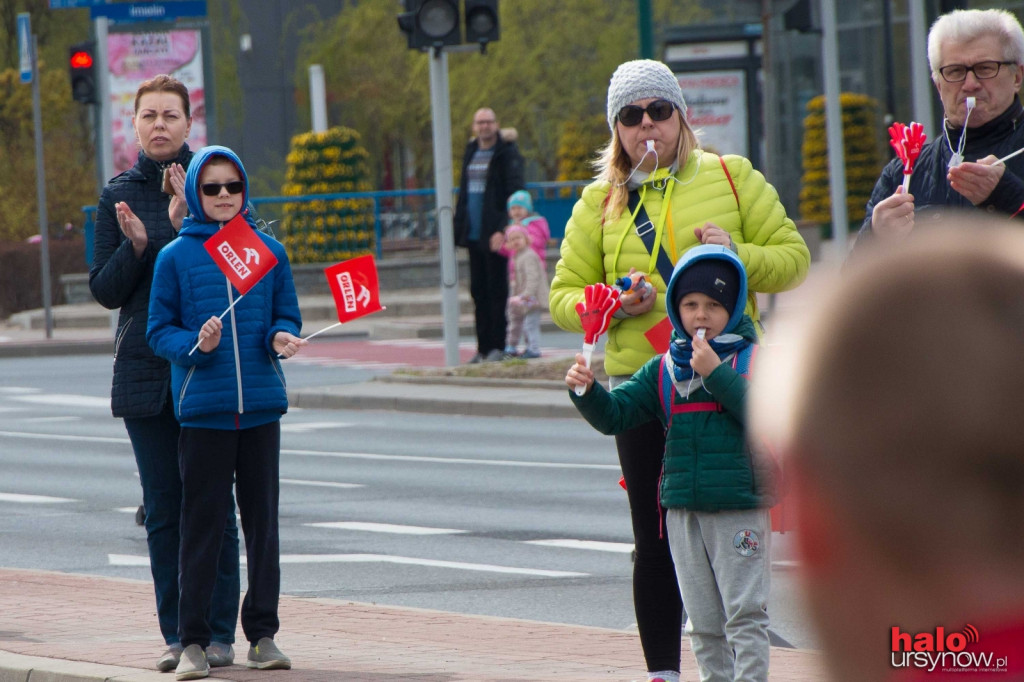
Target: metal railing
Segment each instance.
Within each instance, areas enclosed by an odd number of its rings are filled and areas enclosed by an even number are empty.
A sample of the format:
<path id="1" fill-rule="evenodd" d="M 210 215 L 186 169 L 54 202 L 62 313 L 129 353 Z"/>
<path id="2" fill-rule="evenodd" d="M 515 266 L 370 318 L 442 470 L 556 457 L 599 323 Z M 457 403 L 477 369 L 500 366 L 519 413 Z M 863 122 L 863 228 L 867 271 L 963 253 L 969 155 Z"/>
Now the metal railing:
<path id="1" fill-rule="evenodd" d="M 285 204 L 342 200 L 372 200 L 373 204 L 375 256 L 380 258 L 385 251 L 414 248 L 436 248 L 437 232 L 437 218 L 433 188 L 421 189 L 357 192 L 281 197 L 249 197 L 259 217 L 266 222 L 277 237 L 282 237 L 281 224 Z M 526 188 L 533 196 L 534 211 L 547 219 L 553 240 L 564 237 L 564 229 L 574 204 L 589 181 L 527 183 Z M 96 206 L 84 206 L 85 223 L 86 259 L 91 262 Z"/>

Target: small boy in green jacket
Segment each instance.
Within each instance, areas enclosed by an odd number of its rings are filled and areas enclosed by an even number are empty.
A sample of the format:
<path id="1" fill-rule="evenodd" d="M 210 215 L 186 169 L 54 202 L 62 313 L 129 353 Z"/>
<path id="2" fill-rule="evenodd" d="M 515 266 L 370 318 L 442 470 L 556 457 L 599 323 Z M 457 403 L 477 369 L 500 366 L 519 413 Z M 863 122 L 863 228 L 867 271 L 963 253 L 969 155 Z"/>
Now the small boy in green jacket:
<path id="1" fill-rule="evenodd" d="M 770 586 L 770 508 L 774 503 L 778 468 L 771 460 L 754 455 L 746 443 L 745 405 L 750 367 L 757 348 L 757 332 L 743 308 L 747 298 L 746 272 L 741 261 L 731 249 L 717 245 L 702 245 L 685 252 L 675 267 L 666 290 L 667 313 L 674 330 L 669 352 L 651 359 L 627 381 L 609 392 L 596 383 L 581 354 L 565 376 L 572 401 L 591 425 L 609 436 L 658 418 L 667 429 L 660 498 L 679 585 L 688 618 L 687 630 L 703 681 L 767 681 L 770 655 L 767 602 Z M 577 385 L 589 389 L 581 398 L 574 395 Z"/>

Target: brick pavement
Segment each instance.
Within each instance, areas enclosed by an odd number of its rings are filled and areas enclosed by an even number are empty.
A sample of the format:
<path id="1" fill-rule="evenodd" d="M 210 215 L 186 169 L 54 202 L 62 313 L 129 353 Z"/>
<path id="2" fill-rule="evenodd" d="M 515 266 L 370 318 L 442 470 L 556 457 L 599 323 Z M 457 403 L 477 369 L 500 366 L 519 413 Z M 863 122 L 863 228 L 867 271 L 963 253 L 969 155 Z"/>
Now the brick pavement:
<path id="1" fill-rule="evenodd" d="M 212 679 L 246 682 L 261 680 L 317 682 L 331 680 L 378 682 L 398 680 L 421 682 L 491 681 L 496 682 L 566 682 L 590 680 L 632 680 L 644 676 L 638 637 L 632 632 L 384 606 L 336 600 L 282 596 L 280 610 L 282 629 L 276 639 L 295 664 L 292 671 L 255 671 L 238 665 L 213 670 Z M 95 680 L 150 682 L 174 680 L 170 674 L 156 673 L 152 665 L 163 648 L 158 632 L 150 582 L 31 570 L 0 569 L 0 682 L 80 682 Z M 806 682 L 824 679 L 819 653 L 776 648 L 771 653 L 772 680 Z M 683 680 L 698 680 L 695 664 L 684 639 Z M 238 644 L 235 658 L 244 661 L 248 645 Z"/>

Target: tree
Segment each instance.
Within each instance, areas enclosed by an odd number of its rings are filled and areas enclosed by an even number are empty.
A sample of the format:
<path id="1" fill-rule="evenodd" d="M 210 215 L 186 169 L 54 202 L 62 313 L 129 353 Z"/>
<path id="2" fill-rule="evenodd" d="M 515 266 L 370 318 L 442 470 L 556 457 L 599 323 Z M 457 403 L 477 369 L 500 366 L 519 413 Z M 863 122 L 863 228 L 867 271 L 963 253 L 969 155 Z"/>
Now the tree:
<path id="1" fill-rule="evenodd" d="M 596 3 L 591 0 L 507 0 L 501 4 L 501 39 L 489 45 L 485 56 L 474 52 L 449 52 L 450 97 L 452 116 L 453 159 L 460 159 L 475 109 L 485 105 L 495 110 L 502 125 L 516 128 L 533 180 L 554 180 L 559 174 L 559 147 L 565 122 L 582 121 L 605 112 L 606 87 L 616 65 L 637 55 L 635 3 Z M 429 55 L 409 49 L 396 24 L 396 3 L 362 2 L 345 6 L 336 17 L 311 34 L 301 63 L 323 63 L 327 82 L 330 123 L 343 125 L 359 130 L 370 153 L 372 177 L 386 178 L 389 167 L 404 168 L 421 185 L 432 186 Z M 654 4 L 655 26 L 710 20 L 711 13 L 701 9 L 698 0 L 656 0 Z"/>
<path id="2" fill-rule="evenodd" d="M 94 148 L 86 108 L 72 101 L 66 63 L 68 45 L 88 36 L 88 12 L 77 10 L 49 11 L 47 0 L 0 0 L 0 51 L 3 61 L 0 65 L 0 138 L 4 141 L 5 155 L 0 167 L 0 240 L 21 241 L 39 232 L 38 220 L 32 100 L 32 86 L 20 83 L 15 18 L 19 11 L 30 12 L 33 33 L 38 37 L 41 111 L 44 147 L 44 165 L 47 194 L 47 214 L 50 225 L 62 225 L 69 222 L 80 226 L 83 221 L 82 206 L 96 203 L 96 177 Z"/>

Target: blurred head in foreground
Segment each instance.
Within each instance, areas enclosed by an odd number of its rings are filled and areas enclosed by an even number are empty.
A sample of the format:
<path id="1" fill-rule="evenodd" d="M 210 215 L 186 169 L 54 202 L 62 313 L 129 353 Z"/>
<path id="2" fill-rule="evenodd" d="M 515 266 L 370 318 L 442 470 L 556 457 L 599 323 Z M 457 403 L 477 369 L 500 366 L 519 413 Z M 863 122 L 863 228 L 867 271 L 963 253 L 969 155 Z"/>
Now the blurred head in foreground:
<path id="1" fill-rule="evenodd" d="M 864 259 L 818 300 L 797 345 L 761 364 L 765 371 L 754 377 L 753 434 L 773 442 L 782 455 L 796 513 L 804 592 L 834 680 L 875 680 L 922 671 L 893 664 L 893 648 L 903 648 L 899 633 L 962 633 L 968 623 L 980 630 L 979 651 L 1011 636 L 1024 652 L 1024 367 L 1024 231 L 1004 220 L 997 225 L 981 224 L 976 216 L 957 216 L 901 245 Z"/>

